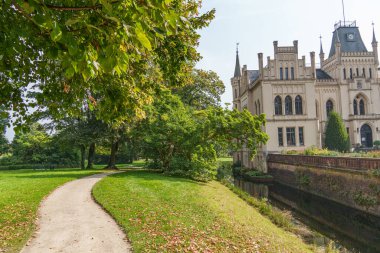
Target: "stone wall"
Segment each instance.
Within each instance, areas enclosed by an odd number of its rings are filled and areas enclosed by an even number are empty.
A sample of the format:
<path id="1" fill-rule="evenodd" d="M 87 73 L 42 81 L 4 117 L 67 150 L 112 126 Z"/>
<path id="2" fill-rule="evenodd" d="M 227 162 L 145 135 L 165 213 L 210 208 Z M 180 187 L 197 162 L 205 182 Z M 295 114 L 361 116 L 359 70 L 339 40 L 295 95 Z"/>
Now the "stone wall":
<path id="1" fill-rule="evenodd" d="M 333 157 L 304 156 L 298 155 L 282 155 L 272 154 L 268 156 L 268 173 L 273 176 L 275 181 L 340 203 L 378 216 L 380 216 L 380 159 L 355 158 Z"/>

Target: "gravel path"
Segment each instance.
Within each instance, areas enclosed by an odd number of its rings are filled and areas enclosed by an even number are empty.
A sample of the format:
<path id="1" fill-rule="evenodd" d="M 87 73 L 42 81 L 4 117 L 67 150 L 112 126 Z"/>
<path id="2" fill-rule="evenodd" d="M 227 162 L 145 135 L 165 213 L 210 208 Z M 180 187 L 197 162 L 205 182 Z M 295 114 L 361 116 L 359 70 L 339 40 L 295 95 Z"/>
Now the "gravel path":
<path id="1" fill-rule="evenodd" d="M 70 182 L 58 188 L 45 199 L 42 203 L 39 210 L 39 217 L 37 223 L 37 230 L 20 253 L 54 253 L 58 252 L 71 253 L 85 253 L 89 252 L 98 253 L 119 253 L 132 252 L 131 248 L 126 238 L 126 236 L 113 219 L 92 199 L 91 190 L 95 183 L 111 173 L 104 173 L 90 176 Z"/>

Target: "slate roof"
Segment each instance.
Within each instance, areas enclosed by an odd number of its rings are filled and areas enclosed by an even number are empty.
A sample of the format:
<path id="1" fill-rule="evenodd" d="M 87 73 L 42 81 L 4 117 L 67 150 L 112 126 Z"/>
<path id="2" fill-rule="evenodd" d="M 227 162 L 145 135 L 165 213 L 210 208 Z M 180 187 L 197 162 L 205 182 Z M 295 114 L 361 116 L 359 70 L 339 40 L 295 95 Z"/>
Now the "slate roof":
<path id="1" fill-rule="evenodd" d="M 329 57 L 333 56 L 335 53 L 335 42 L 338 41 L 341 43 L 341 52 L 368 52 L 364 43 L 361 37 L 358 27 L 341 26 L 336 29 L 333 33 L 333 35 L 331 47 L 329 55 Z M 349 40 L 347 36 L 347 34 L 354 34 L 354 38 L 353 40 Z"/>
<path id="2" fill-rule="evenodd" d="M 255 81 L 259 78 L 259 74 L 260 74 L 259 70 L 247 70 L 248 73 L 249 83 L 251 83 Z"/>
<path id="3" fill-rule="evenodd" d="M 236 59 L 235 68 L 234 77 L 241 77 L 241 70 L 239 58 L 238 51 L 236 53 Z"/>
<path id="4" fill-rule="evenodd" d="M 316 69 L 316 75 L 317 79 L 332 79 L 326 72 L 321 69 Z"/>

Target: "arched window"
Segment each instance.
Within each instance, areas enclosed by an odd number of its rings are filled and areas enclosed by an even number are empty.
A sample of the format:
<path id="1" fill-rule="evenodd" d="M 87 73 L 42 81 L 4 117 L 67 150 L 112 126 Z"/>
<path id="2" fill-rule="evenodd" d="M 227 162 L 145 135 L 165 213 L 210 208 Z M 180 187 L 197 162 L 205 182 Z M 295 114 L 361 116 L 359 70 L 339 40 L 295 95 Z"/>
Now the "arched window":
<path id="1" fill-rule="evenodd" d="M 326 110 L 327 116 L 329 116 L 331 112 L 332 112 L 334 108 L 333 107 L 333 102 L 330 100 L 329 99 L 326 103 Z"/>
<path id="2" fill-rule="evenodd" d="M 237 89 L 235 89 L 235 98 L 237 98 L 238 94 L 237 93 Z"/>
<path id="3" fill-rule="evenodd" d="M 257 103 L 255 101 L 255 113 L 258 114 Z"/>
<path id="4" fill-rule="evenodd" d="M 350 79 L 353 79 L 353 75 L 352 68 L 350 68 Z"/>
<path id="5" fill-rule="evenodd" d="M 346 73 L 346 69 L 344 67 L 343 72 L 343 79 L 347 79 Z"/>
<path id="6" fill-rule="evenodd" d="M 362 71 L 362 75 L 365 79 L 366 75 L 365 68 L 363 68 Z"/>
<path id="7" fill-rule="evenodd" d="M 261 114 L 261 105 L 259 100 L 258 103 L 258 114 Z"/>
<path id="8" fill-rule="evenodd" d="M 359 109 L 360 115 L 365 115 L 365 107 L 364 100 L 362 99 L 360 99 L 359 105 Z"/>
<path id="9" fill-rule="evenodd" d="M 358 100 L 354 99 L 353 106 L 354 111 L 354 115 L 358 115 L 358 108 L 357 105 L 358 107 L 357 101 Z"/>
<path id="10" fill-rule="evenodd" d="M 297 95 L 299 96 L 296 96 L 295 101 L 295 112 L 298 116 L 299 115 L 303 114 L 302 101 L 302 100 L 301 96 Z"/>
<path id="11" fill-rule="evenodd" d="M 274 103 L 275 111 L 275 115 L 282 115 L 282 100 L 280 96 L 276 96 Z"/>
<path id="12" fill-rule="evenodd" d="M 292 98 L 289 96 L 288 95 L 285 99 L 285 113 L 286 115 L 290 115 L 293 114 L 292 109 Z"/>

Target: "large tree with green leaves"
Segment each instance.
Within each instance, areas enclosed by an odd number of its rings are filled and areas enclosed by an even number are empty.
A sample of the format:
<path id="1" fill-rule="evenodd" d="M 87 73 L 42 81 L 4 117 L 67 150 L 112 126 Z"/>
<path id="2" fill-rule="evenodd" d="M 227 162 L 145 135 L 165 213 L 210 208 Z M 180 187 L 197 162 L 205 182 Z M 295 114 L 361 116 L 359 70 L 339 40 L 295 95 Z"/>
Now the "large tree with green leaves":
<path id="1" fill-rule="evenodd" d="M 174 93 L 178 95 L 185 104 L 198 109 L 204 109 L 210 106 L 214 106 L 215 107 L 220 106 L 221 96 L 224 92 L 225 88 L 224 84 L 216 73 L 212 71 L 207 71 L 200 69 L 194 69 L 190 76 L 188 82 L 182 87 L 174 89 Z"/>
<path id="2" fill-rule="evenodd" d="M 349 151 L 350 144 L 349 141 L 349 137 L 348 135 L 342 119 L 340 115 L 336 112 L 330 112 L 328 120 L 326 126 L 325 141 L 325 145 L 328 149 L 342 152 L 346 152 Z"/>
<path id="3" fill-rule="evenodd" d="M 140 140 L 144 156 L 151 159 L 155 168 L 161 168 L 166 172 L 172 174 L 179 174 L 191 177 L 200 180 L 208 180 L 214 176 L 216 171 L 216 145 L 228 146 L 232 150 L 237 150 L 241 149 L 243 145 L 255 154 L 258 146 L 268 140 L 268 136 L 261 129 L 265 123 L 265 119 L 264 115 L 257 116 L 252 114 L 245 110 L 241 112 L 235 110 L 233 111 L 219 107 L 210 107 L 204 110 L 197 110 L 187 105 L 183 104 L 179 97 L 168 93 L 161 94 L 160 99 L 156 100 L 153 105 L 149 106 L 147 118 L 139 123 L 134 129 L 134 134 L 135 138 Z"/>
<path id="4" fill-rule="evenodd" d="M 129 117 L 140 116 L 142 105 L 152 102 L 154 92 L 166 87 L 172 87 L 182 83 L 190 72 L 195 61 L 199 59 L 199 55 L 196 51 L 199 37 L 198 30 L 207 25 L 214 15 L 214 11 L 199 15 L 200 1 L 196 0 L 78 0 L 4 0 L 0 7 L 0 104 L 5 104 L 6 108 L 13 111 L 13 116 L 21 120 L 16 123 L 23 123 L 23 118 L 27 113 L 27 106 L 40 105 L 47 108 L 58 118 L 64 112 L 74 115 L 79 112 L 77 101 L 89 100 L 93 106 L 100 107 L 98 117 L 117 125 Z M 39 93 L 35 100 L 28 101 L 25 95 L 31 90 Z M 122 109 L 134 112 L 126 117 Z M 114 113 L 102 113 L 109 110 Z M 97 100 L 99 93 L 103 96 Z"/>

